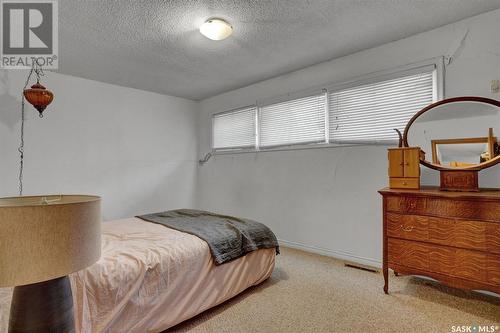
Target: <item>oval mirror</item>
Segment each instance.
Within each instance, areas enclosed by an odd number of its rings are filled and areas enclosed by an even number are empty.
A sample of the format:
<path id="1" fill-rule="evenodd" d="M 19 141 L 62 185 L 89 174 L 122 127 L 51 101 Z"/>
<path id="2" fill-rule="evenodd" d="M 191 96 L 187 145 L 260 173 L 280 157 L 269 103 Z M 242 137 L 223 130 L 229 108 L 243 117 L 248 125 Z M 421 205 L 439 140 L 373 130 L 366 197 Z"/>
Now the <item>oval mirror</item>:
<path id="1" fill-rule="evenodd" d="M 480 170 L 491 166 L 500 162 L 500 148 L 498 142 L 500 138 L 500 101 L 481 97 L 457 97 L 440 101 L 430 105 L 419 112 L 410 120 L 405 129 L 403 140 L 404 145 L 408 147 L 420 147 L 425 154 L 422 154 L 421 163 L 431 168 L 439 170 Z"/>

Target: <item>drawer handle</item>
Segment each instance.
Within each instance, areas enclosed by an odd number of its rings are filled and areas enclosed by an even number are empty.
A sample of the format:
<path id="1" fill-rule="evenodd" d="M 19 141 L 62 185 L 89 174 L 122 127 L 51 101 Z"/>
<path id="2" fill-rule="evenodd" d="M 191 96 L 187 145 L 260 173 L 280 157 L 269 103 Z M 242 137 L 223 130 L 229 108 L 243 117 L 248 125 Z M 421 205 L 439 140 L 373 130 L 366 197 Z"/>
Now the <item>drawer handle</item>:
<path id="1" fill-rule="evenodd" d="M 409 202 L 407 201 L 403 201 L 403 200 L 399 202 L 400 209 L 405 210 L 412 210 L 417 208 L 417 203 L 413 201 Z"/>
<path id="2" fill-rule="evenodd" d="M 406 227 L 402 225 L 400 225 L 401 230 L 405 231 L 406 232 L 410 232 L 412 231 L 414 227 L 412 226 Z"/>

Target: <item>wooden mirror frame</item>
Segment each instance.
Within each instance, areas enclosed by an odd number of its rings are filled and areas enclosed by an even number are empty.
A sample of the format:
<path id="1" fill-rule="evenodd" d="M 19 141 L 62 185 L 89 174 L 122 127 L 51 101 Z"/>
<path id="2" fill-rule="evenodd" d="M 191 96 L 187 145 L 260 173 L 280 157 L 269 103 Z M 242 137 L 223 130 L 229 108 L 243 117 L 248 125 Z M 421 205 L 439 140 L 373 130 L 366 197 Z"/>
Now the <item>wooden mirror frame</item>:
<path id="1" fill-rule="evenodd" d="M 470 96 L 466 96 L 462 97 L 457 97 L 445 99 L 431 104 L 415 114 L 406 125 L 403 136 L 403 147 L 409 147 L 408 142 L 408 133 L 413 123 L 423 114 L 441 105 L 459 102 L 475 102 L 489 104 L 500 108 L 500 101 L 484 97 Z M 464 171 L 468 170 L 473 171 L 477 171 L 488 168 L 499 163 L 500 163 L 500 155 L 485 162 L 476 165 L 463 167 L 450 167 L 434 164 L 424 159 L 419 160 L 421 164 L 429 168 L 441 171 Z"/>

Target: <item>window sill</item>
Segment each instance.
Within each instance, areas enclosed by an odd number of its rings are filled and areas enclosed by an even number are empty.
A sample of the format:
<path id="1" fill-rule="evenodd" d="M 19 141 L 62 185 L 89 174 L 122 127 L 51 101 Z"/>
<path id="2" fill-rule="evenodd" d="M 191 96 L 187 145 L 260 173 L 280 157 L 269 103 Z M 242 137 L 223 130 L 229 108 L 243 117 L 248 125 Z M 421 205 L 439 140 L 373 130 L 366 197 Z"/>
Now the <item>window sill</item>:
<path id="1" fill-rule="evenodd" d="M 214 155 L 223 155 L 236 154 L 255 153 L 268 152 L 300 150 L 319 149 L 343 148 L 348 147 L 378 146 L 387 147 L 393 147 L 398 145 L 398 141 L 396 140 L 394 141 L 385 141 L 375 142 L 367 143 L 369 142 L 351 143 L 323 143 L 311 144 L 293 145 L 279 146 L 266 148 L 254 149 L 256 148 L 235 149 L 231 149 L 225 150 L 221 149 L 213 150 L 212 153 Z"/>

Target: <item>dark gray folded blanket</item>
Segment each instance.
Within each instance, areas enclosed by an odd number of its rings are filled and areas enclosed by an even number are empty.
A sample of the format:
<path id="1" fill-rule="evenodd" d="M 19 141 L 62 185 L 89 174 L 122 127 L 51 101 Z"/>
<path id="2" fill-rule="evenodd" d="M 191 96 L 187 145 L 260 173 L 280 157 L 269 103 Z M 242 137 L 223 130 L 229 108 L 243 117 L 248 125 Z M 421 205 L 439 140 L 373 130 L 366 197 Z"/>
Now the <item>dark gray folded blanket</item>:
<path id="1" fill-rule="evenodd" d="M 276 253 L 279 254 L 279 244 L 273 232 L 266 226 L 260 223 L 251 220 L 222 215 L 198 210 L 181 209 L 143 215 L 137 217 L 143 220 L 164 225 L 170 228 L 197 236 L 208 243 L 213 258 L 216 266 L 240 257 L 254 250 L 268 248 L 276 248 Z"/>

